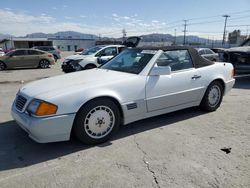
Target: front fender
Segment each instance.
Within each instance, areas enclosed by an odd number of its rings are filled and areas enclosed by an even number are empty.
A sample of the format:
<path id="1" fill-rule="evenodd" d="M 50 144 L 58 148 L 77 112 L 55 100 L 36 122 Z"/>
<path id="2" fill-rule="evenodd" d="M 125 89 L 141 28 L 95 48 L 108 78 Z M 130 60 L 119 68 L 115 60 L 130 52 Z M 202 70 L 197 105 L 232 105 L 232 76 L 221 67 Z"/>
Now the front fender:
<path id="1" fill-rule="evenodd" d="M 119 102 L 121 105 L 122 103 L 122 101 L 121 96 L 117 93 L 111 90 L 102 88 L 103 89 L 89 89 L 81 90 L 77 92 L 68 92 L 62 95 L 50 99 L 50 102 L 58 105 L 58 109 L 57 113 L 58 115 L 71 113 L 75 113 L 87 102 L 95 98 L 102 97 L 109 97 L 113 98 Z"/>
<path id="2" fill-rule="evenodd" d="M 98 68 L 97 58 L 96 57 L 92 57 L 94 58 L 90 60 L 89 59 L 87 60 L 83 59 L 80 63 L 79 61 L 79 65 L 83 68 L 87 65 L 89 64 L 93 64 L 97 66 Z"/>
<path id="3" fill-rule="evenodd" d="M 120 97 L 119 94 L 113 91 L 109 90 L 96 90 L 98 91 L 94 90 L 96 91 L 92 92 L 85 93 L 83 97 L 79 97 L 79 98 L 75 103 L 74 112 L 78 112 L 81 107 L 89 101 L 90 101 L 96 98 L 105 97 L 109 97 L 114 99 L 119 102 L 120 106 L 122 103 L 121 95 Z"/>

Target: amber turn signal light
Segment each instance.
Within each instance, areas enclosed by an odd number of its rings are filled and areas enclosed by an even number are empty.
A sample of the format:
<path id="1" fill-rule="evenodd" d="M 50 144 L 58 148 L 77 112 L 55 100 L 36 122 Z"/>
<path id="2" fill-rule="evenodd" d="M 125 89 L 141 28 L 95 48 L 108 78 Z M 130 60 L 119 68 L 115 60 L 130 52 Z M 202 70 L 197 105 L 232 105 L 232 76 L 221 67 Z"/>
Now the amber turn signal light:
<path id="1" fill-rule="evenodd" d="M 37 109 L 35 113 L 36 116 L 44 116 L 56 114 L 57 110 L 58 107 L 56 105 L 42 101 Z"/>

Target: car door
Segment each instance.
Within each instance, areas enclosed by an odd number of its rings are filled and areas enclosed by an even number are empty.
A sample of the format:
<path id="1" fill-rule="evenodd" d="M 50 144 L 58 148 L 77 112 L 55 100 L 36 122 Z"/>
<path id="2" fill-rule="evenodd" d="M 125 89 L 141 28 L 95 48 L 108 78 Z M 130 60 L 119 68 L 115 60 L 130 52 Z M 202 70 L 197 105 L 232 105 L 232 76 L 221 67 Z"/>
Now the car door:
<path id="1" fill-rule="evenodd" d="M 173 50 L 169 51 L 166 51 L 160 56 L 156 62 L 155 66 L 170 66 L 172 70 L 170 75 L 152 76 L 148 76 L 146 87 L 146 98 L 148 111 L 154 111 L 164 109 L 194 102 L 199 100 L 201 94 L 204 87 L 202 82 L 200 80 L 201 76 L 198 70 L 194 68 L 194 66 L 188 50 Z"/>
<path id="2" fill-rule="evenodd" d="M 231 53 L 230 54 L 230 58 L 229 62 L 233 63 L 234 67 L 236 71 L 236 73 L 249 73 L 250 71 L 250 55 L 248 53 L 244 52 L 233 52 Z"/>
<path id="3" fill-rule="evenodd" d="M 8 58 L 6 58 L 6 63 L 7 63 L 9 68 L 20 67 L 26 67 L 27 65 L 26 56 L 27 58 L 27 50 L 15 50 L 13 53 L 8 56 Z"/>
<path id="4" fill-rule="evenodd" d="M 109 60 L 118 54 L 118 50 L 117 47 L 108 47 L 106 48 L 105 48 L 98 53 L 97 56 L 101 58 L 103 61 L 107 61 Z"/>
<path id="5" fill-rule="evenodd" d="M 41 54 L 43 53 L 35 50 L 27 50 L 28 53 L 26 58 L 27 64 L 26 66 L 33 67 L 37 67 L 39 65 L 40 57 L 39 55 L 43 55 Z"/>

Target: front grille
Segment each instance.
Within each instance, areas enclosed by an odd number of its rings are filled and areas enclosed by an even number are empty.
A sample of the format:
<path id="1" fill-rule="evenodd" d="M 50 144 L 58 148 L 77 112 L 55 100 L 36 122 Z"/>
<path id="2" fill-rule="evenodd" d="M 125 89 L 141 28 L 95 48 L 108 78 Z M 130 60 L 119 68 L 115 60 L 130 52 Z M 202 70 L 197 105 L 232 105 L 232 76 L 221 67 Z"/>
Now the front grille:
<path id="1" fill-rule="evenodd" d="M 19 94 L 16 98 L 15 104 L 16 108 L 20 111 L 22 111 L 27 101 L 27 99 L 20 95 Z"/>

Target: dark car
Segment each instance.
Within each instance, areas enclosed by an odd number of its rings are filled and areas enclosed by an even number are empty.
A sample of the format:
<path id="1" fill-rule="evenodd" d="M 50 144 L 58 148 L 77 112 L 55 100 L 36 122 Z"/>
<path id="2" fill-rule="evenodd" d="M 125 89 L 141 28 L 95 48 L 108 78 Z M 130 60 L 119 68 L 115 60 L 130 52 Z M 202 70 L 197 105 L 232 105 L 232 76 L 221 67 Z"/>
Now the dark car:
<path id="1" fill-rule="evenodd" d="M 249 74 L 250 72 L 250 38 L 249 38 L 243 42 L 239 47 L 235 47 L 227 49 L 225 49 L 224 56 L 224 61 L 232 63 L 235 69 L 235 72 L 238 74 Z"/>
<path id="2" fill-rule="evenodd" d="M 60 50 L 55 47 L 51 46 L 34 46 L 33 49 L 36 49 L 48 52 L 52 54 L 53 54 L 55 61 L 58 61 L 56 60 L 61 59 L 61 57 L 60 52 L 61 54 Z"/>

